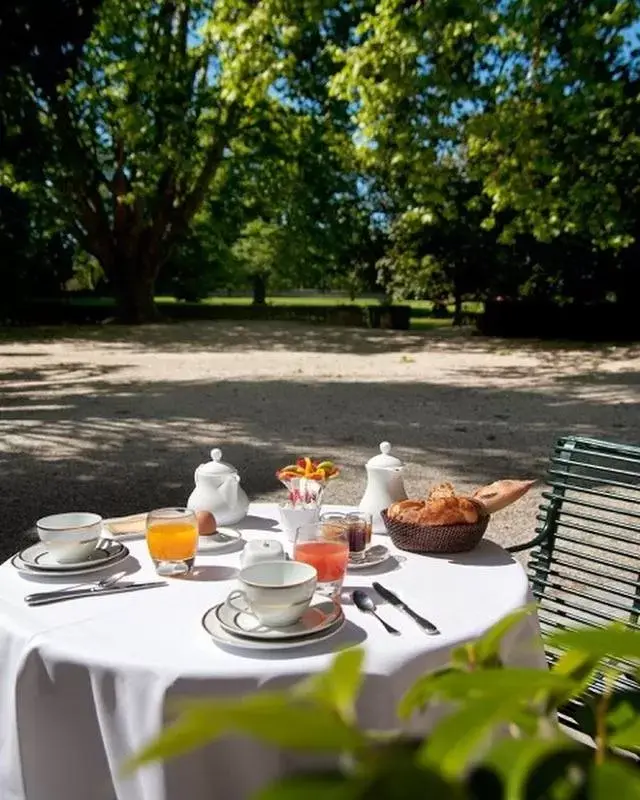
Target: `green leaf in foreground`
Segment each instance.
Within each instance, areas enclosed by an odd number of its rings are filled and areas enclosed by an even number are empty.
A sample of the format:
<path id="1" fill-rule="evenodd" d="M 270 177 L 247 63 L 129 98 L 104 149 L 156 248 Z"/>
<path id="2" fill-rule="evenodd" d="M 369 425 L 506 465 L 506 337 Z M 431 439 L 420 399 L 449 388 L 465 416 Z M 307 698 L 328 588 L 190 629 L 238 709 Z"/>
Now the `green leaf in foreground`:
<path id="1" fill-rule="evenodd" d="M 619 761 L 609 761 L 593 767 L 588 782 L 588 794 L 589 800 L 640 800 L 640 771 L 636 765 Z"/>
<path id="2" fill-rule="evenodd" d="M 401 759 L 386 765 L 371 778 L 361 796 L 362 800 L 440 800 L 464 800 L 466 794 L 458 783 L 441 774 L 439 770 L 409 762 Z"/>
<path id="3" fill-rule="evenodd" d="M 438 693 L 438 681 L 443 676 L 458 672 L 458 670 L 446 667 L 441 670 L 427 674 L 419 678 L 407 691 L 400 701 L 397 712 L 400 719 L 405 719 L 409 717 L 416 711 L 423 709 L 428 703 Z"/>
<path id="4" fill-rule="evenodd" d="M 524 702 L 543 692 L 571 694 L 575 685 L 570 678 L 541 670 L 529 669 L 505 669 L 498 668 L 469 672 L 454 670 L 445 670 L 439 673 L 425 676 L 417 681 L 402 699 L 399 708 L 399 715 L 406 718 L 415 708 L 424 706 L 434 698 L 463 701 L 469 698 L 495 696 L 498 701 L 510 694 L 519 702 Z"/>
<path id="5" fill-rule="evenodd" d="M 585 690 L 591 682 L 601 658 L 579 650 L 571 650 L 562 654 L 552 668 L 552 673 L 572 678 L 577 682 L 579 690 Z"/>
<path id="6" fill-rule="evenodd" d="M 608 741 L 611 746 L 629 750 L 640 751 L 640 692 L 624 692 L 612 697 L 607 717 L 607 728 L 610 732 Z"/>
<path id="7" fill-rule="evenodd" d="M 225 734 L 242 733 L 276 746 L 301 750 L 334 752 L 361 748 L 365 743 L 365 738 L 357 729 L 347 724 L 328 708 L 307 703 L 293 701 L 287 693 L 264 693 L 235 700 L 199 700 L 186 703 L 177 721 L 165 729 L 158 738 L 137 755 L 128 766 L 129 770 L 144 763 L 177 756 L 203 745 Z"/>
<path id="8" fill-rule="evenodd" d="M 468 701 L 464 707 L 444 718 L 424 743 L 418 755 L 418 764 L 438 769 L 445 777 L 453 778 L 461 776 L 467 768 L 470 762 L 498 724 L 512 720 L 520 712 L 521 702 L 519 697 L 504 697 L 500 699 L 494 695 L 474 701 Z"/>
<path id="9" fill-rule="evenodd" d="M 302 776 L 293 776 L 277 780 L 254 796 L 253 800 L 317 800 L 356 800 L 362 796 L 362 782 L 350 779 L 339 773 L 329 773 L 309 774 Z"/>
<path id="10" fill-rule="evenodd" d="M 487 666 L 497 666 L 500 662 L 500 646 L 505 636 L 535 610 L 535 605 L 531 604 L 514 611 L 501 619 L 496 623 L 480 638 L 472 646 L 477 664 Z"/>
<path id="11" fill-rule="evenodd" d="M 364 657 L 364 651 L 358 647 L 337 653 L 331 665 L 325 672 L 313 676 L 297 685 L 293 691 L 293 696 L 312 698 L 316 702 L 324 705 L 337 712 L 344 721 L 350 723 L 355 720 L 355 707 L 358 693 L 363 679 L 362 668 Z"/>
<path id="12" fill-rule="evenodd" d="M 614 625 L 604 629 L 587 628 L 560 632 L 549 639 L 550 646 L 578 650 L 598 658 L 640 659 L 640 631 L 629 628 L 624 628 L 618 625 Z"/>
<path id="13" fill-rule="evenodd" d="M 531 738 L 516 740 L 512 739 L 499 742 L 491 751 L 483 764 L 499 776 L 504 786 L 504 800 L 520 800 L 525 797 L 553 797 L 552 789 L 572 780 L 569 768 L 579 761 L 585 762 L 593 758 L 592 753 L 586 748 L 567 736 L 559 736 L 551 739 L 539 739 Z M 531 792 L 535 781 L 535 791 Z"/>

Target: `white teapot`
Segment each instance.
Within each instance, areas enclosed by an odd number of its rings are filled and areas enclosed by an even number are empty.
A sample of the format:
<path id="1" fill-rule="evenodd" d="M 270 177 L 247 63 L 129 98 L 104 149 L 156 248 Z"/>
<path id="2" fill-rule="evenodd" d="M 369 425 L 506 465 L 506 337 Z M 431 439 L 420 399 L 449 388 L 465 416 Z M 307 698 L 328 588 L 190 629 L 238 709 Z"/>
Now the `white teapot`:
<path id="1" fill-rule="evenodd" d="M 211 461 L 201 464 L 195 471 L 195 487 L 187 502 L 187 507 L 195 511 L 208 511 L 213 514 L 218 525 L 231 525 L 237 523 L 246 516 L 249 505 L 249 500 L 246 494 L 240 486 L 240 477 L 236 469 L 231 465 L 222 461 L 222 451 L 215 447 L 211 452 Z"/>
<path id="2" fill-rule="evenodd" d="M 407 497 L 402 478 L 402 472 L 404 465 L 399 459 L 390 454 L 391 446 L 389 442 L 383 442 L 379 444 L 380 454 L 373 457 L 366 463 L 367 479 L 366 489 L 359 505 L 360 510 L 371 514 L 373 518 L 373 532 L 382 532 L 386 530 L 380 512 L 396 502 L 407 499 Z"/>

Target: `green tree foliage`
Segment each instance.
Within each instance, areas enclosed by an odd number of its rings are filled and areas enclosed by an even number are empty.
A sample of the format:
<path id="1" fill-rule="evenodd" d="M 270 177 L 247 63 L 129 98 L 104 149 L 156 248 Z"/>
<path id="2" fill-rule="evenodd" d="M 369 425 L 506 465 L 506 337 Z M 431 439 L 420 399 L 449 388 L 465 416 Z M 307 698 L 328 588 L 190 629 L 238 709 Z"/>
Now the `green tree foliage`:
<path id="1" fill-rule="evenodd" d="M 226 160 L 216 175 L 192 233 L 199 243 L 183 249 L 177 259 L 195 250 L 201 250 L 201 294 L 214 286 L 253 287 L 256 300 L 263 300 L 267 286 L 275 290 L 308 287 L 326 288 L 338 282 L 355 287 L 364 269 L 363 258 L 370 246 L 370 212 L 354 157 L 353 122 L 346 102 L 328 93 L 328 78 L 339 69 L 331 55 L 337 41 L 347 42 L 358 11 L 347 4 L 326 3 L 321 13 L 300 26 L 299 38 L 291 42 L 291 67 L 286 77 L 277 81 L 270 97 L 252 123 L 234 142 L 233 158 Z M 172 264 L 171 273 L 187 271 L 187 262 Z"/>
<path id="2" fill-rule="evenodd" d="M 482 228 L 484 205 L 477 202 L 479 189 L 478 185 L 460 176 L 455 169 L 450 169 L 447 183 L 439 202 L 407 211 L 397 216 L 391 228 L 391 246 L 379 263 L 382 281 L 396 296 L 403 297 L 410 291 L 414 296 L 427 298 L 445 304 L 452 295 L 455 303 L 455 322 L 462 322 L 462 300 L 484 296 L 488 285 L 499 286 L 499 271 L 505 266 L 500 260 L 495 234 Z M 510 278 L 515 279 L 514 270 L 510 269 Z"/>
<path id="3" fill-rule="evenodd" d="M 75 68 L 92 27 L 100 0 L 52 0 L 47 5 L 47 13 L 43 13 L 42 4 L 34 0 L 20 0 L 4 4 L 0 10 L 0 254 L 0 312 L 3 318 L 14 318 L 20 311 L 20 301 L 27 296 L 59 294 L 66 279 L 71 278 L 74 244 L 55 212 L 48 209 L 42 195 L 43 163 L 50 154 L 40 134 L 36 106 L 23 102 L 23 88 L 27 80 L 38 95 L 49 92 Z M 15 178 L 18 172 L 21 182 Z"/>
<path id="4" fill-rule="evenodd" d="M 308 26 L 319 26 L 325 10 L 321 2 L 292 3 L 273 0 L 209 3 L 199 0 L 125 2 L 106 0 L 73 78 L 40 91 L 28 74 L 22 75 L 21 102 L 37 116 L 39 135 L 51 150 L 44 167 L 43 184 L 51 201 L 72 223 L 78 242 L 99 261 L 117 299 L 121 316 L 137 322 L 154 316 L 153 287 L 160 269 L 188 232 L 190 224 L 224 165 L 252 145 L 252 136 L 289 105 L 285 89 L 296 65 L 296 52 Z"/>
<path id="5" fill-rule="evenodd" d="M 640 19 L 640 0 L 545 0 L 486 3 L 475 0 L 377 0 L 259 0 L 57 0 L 59 25 L 46 26 L 33 0 L 25 0 L 4 12 L 2 31 L 14 42 L 1 55 L 7 66 L 0 82 L 4 151 L 0 158 L 0 182 L 46 209 L 49 230 L 69 232 L 102 269 L 123 317 L 136 322 L 154 317 L 153 287 L 193 300 L 221 286 L 254 283 L 260 294 L 266 286 L 371 287 L 378 274 L 392 295 L 468 296 L 544 295 L 576 300 L 636 298 L 639 286 L 639 50 L 634 47 L 633 27 Z"/>
<path id="6" fill-rule="evenodd" d="M 633 47 L 631 28 L 640 18 L 638 0 L 596 0 L 572 4 L 550 0 L 493 4 L 442 0 L 428 3 L 400 3 L 395 0 L 383 0 L 362 19 L 356 39 L 338 54 L 344 69 L 333 79 L 333 92 L 352 101 L 359 128 L 361 162 L 382 185 L 389 196 L 389 224 L 394 225 L 396 246 L 387 263 L 395 256 L 398 269 L 390 272 L 394 289 L 422 286 L 427 276 L 446 276 L 453 261 L 464 267 L 454 248 L 439 256 L 427 249 L 428 258 L 397 249 L 407 229 L 412 229 L 414 246 L 418 219 L 425 223 L 424 239 L 431 238 L 430 228 L 442 225 L 444 238 L 454 218 L 467 227 L 470 248 L 484 231 L 495 230 L 495 250 L 501 261 L 509 255 L 499 244 L 513 245 L 529 267 L 528 283 L 554 285 L 577 284 L 573 277 L 556 274 L 562 253 L 580 253 L 583 270 L 602 276 L 600 250 L 619 253 L 609 261 L 606 285 L 599 283 L 600 295 L 616 290 L 621 297 L 639 278 L 634 262 L 637 249 L 639 124 L 637 80 L 639 51 Z M 461 181 L 476 189 L 476 197 L 462 199 L 459 189 Z M 554 242 L 556 255 L 542 254 L 536 242 Z M 553 264 L 549 274 L 541 275 L 549 261 Z"/>
<path id="7" fill-rule="evenodd" d="M 19 319 L 21 311 L 20 301 L 26 297 L 53 297 L 61 294 L 65 283 L 73 274 L 74 243 L 69 236 L 49 227 L 50 222 L 47 216 L 37 204 L 0 185 L 0 281 L 2 288 L 0 292 L 0 322 Z"/>

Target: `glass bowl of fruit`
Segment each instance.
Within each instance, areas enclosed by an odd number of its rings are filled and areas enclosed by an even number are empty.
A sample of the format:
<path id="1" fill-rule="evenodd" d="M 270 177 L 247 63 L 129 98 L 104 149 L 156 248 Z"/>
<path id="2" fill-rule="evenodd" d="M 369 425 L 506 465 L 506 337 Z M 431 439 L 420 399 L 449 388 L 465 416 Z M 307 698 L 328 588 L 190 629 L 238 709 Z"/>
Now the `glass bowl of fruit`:
<path id="1" fill-rule="evenodd" d="M 306 457 L 301 457 L 293 464 L 288 465 L 278 470 L 275 475 L 287 489 L 287 499 L 280 507 L 281 526 L 292 542 L 295 537 L 296 531 L 301 525 L 313 523 L 318 521 L 324 491 L 329 481 L 335 479 L 340 473 L 339 468 L 332 462 L 327 460 L 319 461 Z"/>

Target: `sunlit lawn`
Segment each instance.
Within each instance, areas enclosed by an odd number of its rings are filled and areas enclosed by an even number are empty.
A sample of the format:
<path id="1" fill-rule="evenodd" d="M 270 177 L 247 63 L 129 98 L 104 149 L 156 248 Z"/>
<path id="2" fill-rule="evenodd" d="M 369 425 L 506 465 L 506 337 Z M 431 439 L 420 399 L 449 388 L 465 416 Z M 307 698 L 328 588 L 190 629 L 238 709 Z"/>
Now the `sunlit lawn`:
<path id="1" fill-rule="evenodd" d="M 379 300 L 369 297 L 357 297 L 352 300 L 346 296 L 327 295 L 318 294 L 316 295 L 297 296 L 277 295 L 269 296 L 266 301 L 268 305 L 279 306 L 293 306 L 316 305 L 326 306 L 353 305 L 365 306 L 378 304 Z M 247 306 L 253 304 L 251 295 L 239 296 L 232 296 L 216 295 L 204 299 L 200 302 L 207 305 L 222 305 Z M 69 300 L 73 304 L 89 306 L 110 306 L 114 304 L 112 298 L 90 297 L 73 298 Z M 433 312 L 433 301 L 421 300 L 400 301 L 398 304 L 408 305 L 417 312 L 427 313 Z M 464 311 L 468 313 L 481 313 L 483 304 L 479 302 L 468 302 L 463 304 Z M 160 304 L 172 304 L 178 302 L 173 296 L 158 295 L 155 299 Z M 448 313 L 453 313 L 454 308 L 452 304 L 447 307 Z"/>
<path id="2" fill-rule="evenodd" d="M 449 318 L 421 317 L 417 317 L 413 316 L 410 323 L 411 330 L 422 331 L 428 331 L 443 328 L 451 328 L 453 320 Z"/>

